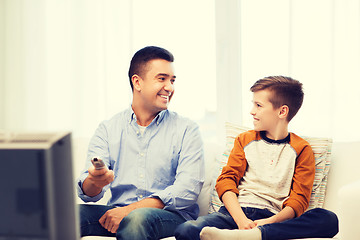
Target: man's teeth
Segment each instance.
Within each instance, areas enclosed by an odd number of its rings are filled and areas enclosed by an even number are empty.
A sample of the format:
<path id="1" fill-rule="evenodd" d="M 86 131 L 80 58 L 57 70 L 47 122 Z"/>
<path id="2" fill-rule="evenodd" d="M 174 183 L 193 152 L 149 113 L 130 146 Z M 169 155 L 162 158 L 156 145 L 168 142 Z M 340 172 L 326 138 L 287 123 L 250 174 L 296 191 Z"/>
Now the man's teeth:
<path id="1" fill-rule="evenodd" d="M 169 96 L 164 95 L 160 95 L 160 97 L 167 99 L 169 99 Z"/>

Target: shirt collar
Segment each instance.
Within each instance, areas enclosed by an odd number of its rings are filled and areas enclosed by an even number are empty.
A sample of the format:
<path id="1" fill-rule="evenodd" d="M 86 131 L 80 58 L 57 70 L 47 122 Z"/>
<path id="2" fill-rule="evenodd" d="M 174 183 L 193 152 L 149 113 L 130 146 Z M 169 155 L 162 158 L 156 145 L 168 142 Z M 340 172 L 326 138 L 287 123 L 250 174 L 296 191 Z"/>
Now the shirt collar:
<path id="1" fill-rule="evenodd" d="M 286 136 L 288 137 L 283 138 L 285 139 L 275 140 L 271 139 L 266 136 L 266 132 L 264 131 L 260 131 L 260 134 L 262 138 L 263 139 L 267 142 L 269 143 L 278 144 L 289 143 L 290 141 L 290 133 Z"/>
<path id="2" fill-rule="evenodd" d="M 157 115 L 153 120 L 151 124 L 154 122 L 156 122 L 157 126 L 158 125 L 161 123 L 165 116 L 168 112 L 167 108 L 166 110 L 164 110 L 158 113 Z M 128 110 L 128 112 L 127 117 L 128 115 L 128 120 L 129 124 L 133 121 L 137 122 L 137 118 L 131 106 L 130 106 Z"/>

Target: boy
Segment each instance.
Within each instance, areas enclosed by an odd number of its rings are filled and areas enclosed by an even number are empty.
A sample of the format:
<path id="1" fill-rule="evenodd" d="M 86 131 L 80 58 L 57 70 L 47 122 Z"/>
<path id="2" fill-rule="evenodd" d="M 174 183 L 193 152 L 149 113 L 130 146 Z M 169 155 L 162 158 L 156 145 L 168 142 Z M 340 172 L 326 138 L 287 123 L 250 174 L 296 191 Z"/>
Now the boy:
<path id="1" fill-rule="evenodd" d="M 272 76 L 258 80 L 250 89 L 253 93 L 253 107 L 251 113 L 253 117 L 254 130 L 243 133 L 236 138 L 227 163 L 217 180 L 216 187 L 218 194 L 224 205 L 215 213 L 201 217 L 194 221 L 189 221 L 179 226 L 175 232 L 177 239 L 225 239 L 258 240 L 289 239 L 313 237 L 332 237 L 338 233 L 338 221 L 335 214 L 327 210 L 318 208 L 305 212 L 308 207 L 315 174 L 314 156 L 310 145 L 297 135 L 288 132 L 288 124 L 301 107 L 303 100 L 302 84 L 292 78 L 281 76 Z M 240 229 L 238 230 L 224 230 L 226 229 Z"/>

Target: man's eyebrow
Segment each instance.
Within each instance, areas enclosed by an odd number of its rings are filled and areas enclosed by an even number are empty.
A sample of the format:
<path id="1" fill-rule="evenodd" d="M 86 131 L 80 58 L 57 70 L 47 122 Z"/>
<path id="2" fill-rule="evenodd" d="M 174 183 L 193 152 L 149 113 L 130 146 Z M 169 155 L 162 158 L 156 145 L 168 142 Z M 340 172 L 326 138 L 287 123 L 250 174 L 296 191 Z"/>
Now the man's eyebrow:
<path id="1" fill-rule="evenodd" d="M 161 76 L 166 77 L 170 77 L 170 75 L 165 73 L 160 73 L 155 76 L 157 77 Z M 174 76 L 173 74 L 172 78 L 176 78 L 175 74 Z"/>

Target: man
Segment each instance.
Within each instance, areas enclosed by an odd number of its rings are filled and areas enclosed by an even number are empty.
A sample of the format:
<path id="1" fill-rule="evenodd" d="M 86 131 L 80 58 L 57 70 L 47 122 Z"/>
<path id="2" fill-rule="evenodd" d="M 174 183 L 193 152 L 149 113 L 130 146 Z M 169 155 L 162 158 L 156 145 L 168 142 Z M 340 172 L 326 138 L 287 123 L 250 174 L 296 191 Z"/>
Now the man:
<path id="1" fill-rule="evenodd" d="M 129 72 L 129 79 L 133 94 L 132 104 L 130 108 L 101 123 L 90 141 L 86 165 L 85 169 L 79 179 L 77 187 L 79 197 L 86 202 L 95 202 L 102 198 L 105 191 L 110 188 L 112 196 L 106 206 L 80 204 L 81 235 L 115 236 L 119 239 L 157 239 L 172 236 L 177 226 L 185 221 L 197 218 L 199 212 L 199 208 L 196 202 L 204 181 L 204 174 L 203 145 L 198 127 L 194 122 L 168 110 L 168 105 L 174 94 L 174 83 L 176 78 L 173 68 L 173 54 L 162 48 L 151 46 L 137 51 L 131 61 Z M 104 161 L 106 168 L 96 170 L 90 161 L 94 156 Z"/>

